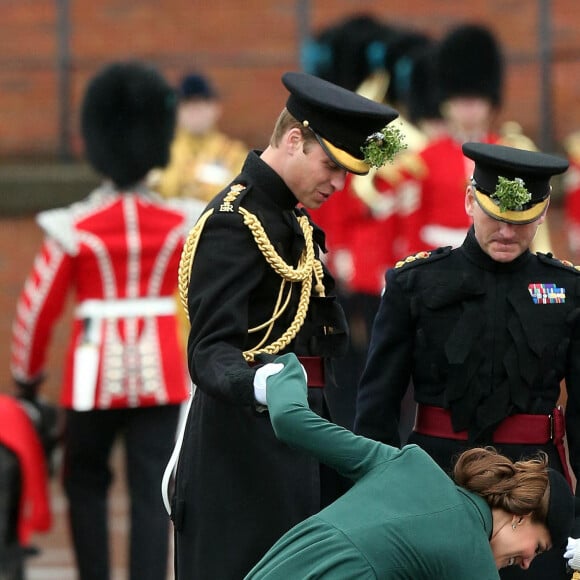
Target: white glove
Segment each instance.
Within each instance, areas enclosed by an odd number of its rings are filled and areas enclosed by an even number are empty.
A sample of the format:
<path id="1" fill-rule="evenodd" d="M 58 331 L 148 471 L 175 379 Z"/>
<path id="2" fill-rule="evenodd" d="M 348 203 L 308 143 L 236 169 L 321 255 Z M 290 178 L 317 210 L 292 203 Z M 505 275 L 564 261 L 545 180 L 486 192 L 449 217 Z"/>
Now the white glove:
<path id="1" fill-rule="evenodd" d="M 262 405 L 267 406 L 267 398 L 266 394 L 267 388 L 267 378 L 282 371 L 284 367 L 284 363 L 268 363 L 256 370 L 253 383 L 255 400 Z M 300 364 L 304 375 L 305 383 L 308 383 L 307 373 L 303 365 Z"/>
<path id="2" fill-rule="evenodd" d="M 569 537 L 564 556 L 565 559 L 568 560 L 568 566 L 574 570 L 580 570 L 580 538 L 573 538 Z"/>
<path id="3" fill-rule="evenodd" d="M 267 392 L 267 378 L 280 372 L 285 366 L 281 363 L 268 363 L 256 370 L 253 383 L 255 400 L 262 405 L 267 405 L 266 390 Z"/>

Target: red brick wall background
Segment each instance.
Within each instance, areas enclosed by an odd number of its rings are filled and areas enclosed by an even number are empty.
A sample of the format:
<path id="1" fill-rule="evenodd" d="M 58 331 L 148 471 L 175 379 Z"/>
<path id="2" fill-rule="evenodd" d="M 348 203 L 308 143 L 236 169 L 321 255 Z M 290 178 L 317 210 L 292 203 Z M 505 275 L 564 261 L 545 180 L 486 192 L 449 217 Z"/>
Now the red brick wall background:
<path id="1" fill-rule="evenodd" d="M 301 35 L 309 29 L 314 31 L 355 12 L 371 13 L 393 24 L 408 26 L 438 37 L 455 24 L 466 21 L 479 21 L 491 27 L 503 44 L 507 58 L 507 84 L 502 118 L 517 119 L 532 138 L 538 140 L 540 128 L 539 18 L 542 3 L 550 7 L 553 40 L 552 111 L 554 140 L 559 143 L 572 129 L 580 128 L 580 107 L 576 106 L 580 89 L 580 7 L 575 0 L 411 0 L 402 3 L 384 0 L 243 0 L 216 0 L 209 2 L 189 0 L 143 0 L 132 2 L 125 0 L 69 0 L 70 39 L 68 68 L 70 72 L 70 109 L 66 116 L 71 127 L 71 150 L 76 156 L 82 152 L 77 125 L 78 105 L 87 79 L 106 61 L 121 58 L 144 58 L 159 66 L 171 81 L 176 81 L 187 69 L 198 68 L 210 72 L 224 97 L 225 114 L 222 125 L 255 148 L 263 145 L 286 94 L 279 81 L 281 71 L 299 68 L 299 47 Z M 50 157 L 56 154 L 59 142 L 60 112 L 64 102 L 59 96 L 57 21 L 59 1 L 50 0 L 3 0 L 0 45 L 0 160 L 16 157 Z"/>
<path id="2" fill-rule="evenodd" d="M 143 58 L 157 65 L 173 83 L 186 71 L 196 68 L 210 73 L 224 100 L 223 128 L 255 147 L 263 147 L 287 94 L 279 81 L 282 71 L 299 68 L 299 43 L 305 21 L 314 31 L 355 12 L 372 13 L 392 24 L 413 27 L 437 38 L 455 24 L 474 20 L 490 26 L 503 44 L 507 59 L 507 74 L 504 106 L 499 120 L 516 119 L 536 142 L 540 137 L 539 9 L 543 1 L 550 4 L 553 27 L 552 126 L 555 149 L 572 130 L 580 129 L 580 34 L 580 5 L 574 0 L 412 0 L 402 2 L 371 0 L 215 0 L 206 3 L 199 0 L 76 0 L 70 4 L 70 91 L 71 107 L 67 117 L 71 127 L 70 146 L 76 159 L 83 155 L 77 127 L 78 106 L 87 80 L 103 63 L 120 58 Z M 0 0 L 2 27 L 0 38 L 0 166 L 15 160 L 50 160 L 58 157 L 61 106 L 57 68 L 57 3 L 52 0 Z M 8 348 L 15 301 L 42 237 L 31 215 L 16 218 L 0 216 L 0 391 L 9 389 Z M 57 390 L 68 327 L 66 317 L 56 330 L 49 356 L 47 392 L 52 399 Z M 0 198 L 7 193 L 0 188 Z"/>

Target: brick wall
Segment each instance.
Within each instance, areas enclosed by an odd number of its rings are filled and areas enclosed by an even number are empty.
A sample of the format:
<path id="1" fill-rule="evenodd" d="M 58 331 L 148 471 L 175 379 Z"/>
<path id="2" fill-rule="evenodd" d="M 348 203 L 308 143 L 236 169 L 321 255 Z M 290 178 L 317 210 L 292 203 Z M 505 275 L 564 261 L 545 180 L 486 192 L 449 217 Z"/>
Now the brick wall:
<path id="1" fill-rule="evenodd" d="M 508 63 L 505 105 L 500 118 L 516 118 L 536 141 L 540 136 L 540 82 L 538 32 L 541 3 L 551 3 L 554 55 L 551 94 L 553 98 L 553 138 L 557 142 L 580 125 L 580 107 L 575 106 L 580 92 L 580 38 L 576 33 L 580 25 L 580 9 L 574 0 L 433 0 L 408 0 L 404 2 L 331 0 L 215 0 L 211 2 L 184 0 L 142 0 L 135 2 L 112 0 L 69 2 L 70 43 L 66 60 L 70 90 L 62 92 L 58 63 L 59 2 L 51 0 L 1 0 L 3 27 L 0 45 L 0 159 L 54 157 L 64 142 L 75 157 L 82 154 L 77 121 L 78 105 L 87 79 L 106 61 L 119 58 L 144 58 L 158 65 L 171 81 L 176 81 L 185 71 L 196 67 L 210 72 L 224 97 L 225 113 L 222 124 L 232 133 L 258 148 L 264 144 L 286 93 L 278 81 L 281 71 L 299 68 L 298 48 L 301 36 L 357 11 L 371 13 L 393 24 L 409 26 L 438 37 L 452 25 L 474 19 L 492 27 L 505 47 Z"/>

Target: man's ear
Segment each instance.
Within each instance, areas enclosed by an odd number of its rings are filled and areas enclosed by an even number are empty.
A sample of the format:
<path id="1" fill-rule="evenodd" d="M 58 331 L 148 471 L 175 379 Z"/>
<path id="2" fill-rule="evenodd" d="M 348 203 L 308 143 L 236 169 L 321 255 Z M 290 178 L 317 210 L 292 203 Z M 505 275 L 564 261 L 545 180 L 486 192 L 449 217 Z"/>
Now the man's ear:
<path id="1" fill-rule="evenodd" d="M 287 147 L 289 152 L 302 151 L 303 139 L 300 129 L 294 127 L 287 132 L 285 138 L 285 143 Z"/>
<path id="2" fill-rule="evenodd" d="M 550 198 L 548 198 L 548 202 L 543 212 L 537 221 L 537 224 L 540 225 L 545 221 L 547 213 L 550 203 Z"/>
<path id="3" fill-rule="evenodd" d="M 466 190 L 464 204 L 465 202 L 465 211 L 468 216 L 473 217 L 473 207 L 476 202 L 475 199 L 472 186 L 468 185 Z"/>

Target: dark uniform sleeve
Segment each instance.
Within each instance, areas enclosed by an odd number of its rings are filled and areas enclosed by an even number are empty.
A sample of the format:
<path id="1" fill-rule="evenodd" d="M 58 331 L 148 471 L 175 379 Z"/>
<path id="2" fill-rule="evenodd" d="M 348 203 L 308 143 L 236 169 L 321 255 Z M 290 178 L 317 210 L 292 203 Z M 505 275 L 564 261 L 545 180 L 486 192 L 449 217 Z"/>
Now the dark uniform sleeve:
<path id="1" fill-rule="evenodd" d="M 411 317 L 410 299 L 405 293 L 398 280 L 398 270 L 390 269 L 386 276 L 386 288 L 374 323 L 366 367 L 359 386 L 354 431 L 359 434 L 395 446 L 400 446 L 398 427 L 402 399 L 409 385 L 410 380 L 414 333 Z"/>
<path id="2" fill-rule="evenodd" d="M 242 222 L 242 217 L 236 213 L 216 213 L 210 217 L 204 227 L 194 259 L 188 294 L 188 307 L 191 326 L 188 344 L 188 362 L 191 376 L 197 387 L 218 398 L 237 405 L 253 403 L 253 371 L 243 358 L 243 351 L 247 348 L 249 300 L 260 295 L 254 291 L 260 284 L 266 264 L 249 230 Z"/>

